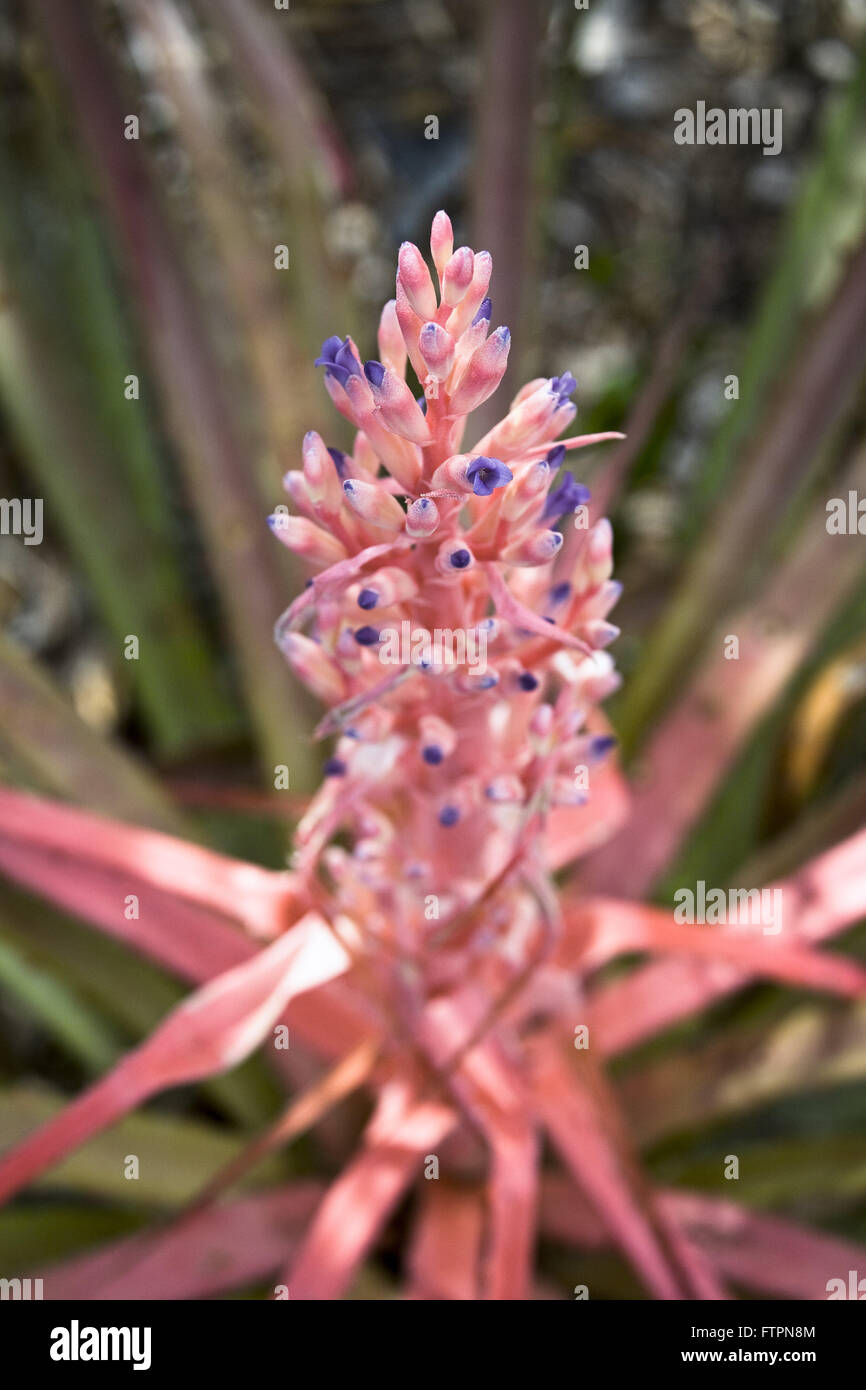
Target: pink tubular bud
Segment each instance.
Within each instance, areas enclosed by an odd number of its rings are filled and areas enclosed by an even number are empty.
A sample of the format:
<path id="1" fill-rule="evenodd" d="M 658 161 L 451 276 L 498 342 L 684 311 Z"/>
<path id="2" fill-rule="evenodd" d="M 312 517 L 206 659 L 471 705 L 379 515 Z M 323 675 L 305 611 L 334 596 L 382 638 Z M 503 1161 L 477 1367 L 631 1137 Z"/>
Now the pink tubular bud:
<path id="1" fill-rule="evenodd" d="M 536 737 L 543 738 L 547 737 L 552 730 L 554 718 L 554 709 L 552 705 L 544 703 L 538 706 L 533 713 L 530 723 L 530 730 Z"/>
<path id="2" fill-rule="evenodd" d="M 435 567 L 438 573 L 448 577 L 458 577 L 462 573 L 473 568 L 475 564 L 475 556 L 461 538 L 457 537 L 444 541 L 439 548 L 435 562 Z"/>
<path id="3" fill-rule="evenodd" d="M 400 249 L 398 257 L 398 280 L 405 292 L 411 306 L 422 319 L 427 320 L 434 318 L 438 307 L 436 295 L 429 271 L 419 249 L 410 242 L 404 242 Z"/>
<path id="4" fill-rule="evenodd" d="M 589 798 L 589 791 L 577 785 L 573 779 L 565 776 L 559 775 L 552 779 L 550 790 L 550 798 L 552 806 L 579 806 L 585 804 Z"/>
<path id="5" fill-rule="evenodd" d="M 356 435 L 354 450 L 349 460 L 350 476 L 360 476 L 371 480 L 376 478 L 379 468 L 379 460 L 365 432 L 361 431 Z"/>
<path id="6" fill-rule="evenodd" d="M 373 413 L 375 406 L 375 400 L 368 381 L 364 378 L 353 375 L 348 375 L 343 391 L 352 413 L 350 417 L 360 428 L 363 420 Z M 330 378 L 326 374 L 326 382 Z"/>
<path id="7" fill-rule="evenodd" d="M 448 332 L 437 324 L 431 322 L 424 325 L 419 336 L 419 349 L 431 377 L 438 381 L 444 381 L 448 376 L 453 365 L 455 346 L 454 341 Z"/>
<path id="8" fill-rule="evenodd" d="M 449 412 L 451 416 L 467 415 L 489 398 L 499 385 L 506 371 L 510 346 L 510 333 L 507 328 L 501 327 L 495 330 L 481 347 L 474 353 L 449 401 Z"/>
<path id="9" fill-rule="evenodd" d="M 408 600 L 417 594 L 418 586 L 413 577 L 405 570 L 396 566 L 385 566 L 366 577 L 363 586 L 367 591 L 374 591 L 377 595 L 376 610 Z"/>
<path id="10" fill-rule="evenodd" d="M 492 779 L 485 788 L 485 796 L 492 802 L 500 804 L 522 804 L 525 798 L 525 789 L 520 779 L 516 776 L 503 774 Z"/>
<path id="11" fill-rule="evenodd" d="M 438 508 L 434 500 L 426 496 L 418 499 L 409 505 L 405 519 L 405 525 L 407 533 L 411 537 L 423 539 L 434 534 L 440 523 L 440 516 Z"/>
<path id="12" fill-rule="evenodd" d="M 397 500 L 379 484 L 356 479 L 348 479 L 343 482 L 342 489 L 346 500 L 351 510 L 367 524 L 393 531 L 402 531 L 405 521 L 405 515 Z"/>
<path id="13" fill-rule="evenodd" d="M 361 381 L 351 376 L 346 384 L 351 401 L 358 403 L 356 421 L 363 430 L 367 442 L 381 461 L 401 486 L 408 491 L 415 491 L 421 478 L 422 464 L 419 450 L 412 442 L 399 436 L 391 431 L 377 409 L 373 394 L 367 381 Z"/>
<path id="14" fill-rule="evenodd" d="M 474 254 L 472 280 L 468 290 L 460 302 L 452 311 L 445 325 L 456 340 L 470 326 L 487 294 L 493 270 L 492 259 L 489 252 L 483 251 Z"/>
<path id="15" fill-rule="evenodd" d="M 539 439 L 554 437 L 553 422 L 555 414 L 556 397 L 551 394 L 547 382 L 543 382 L 535 391 L 525 396 L 482 440 L 485 450 L 510 457 L 516 457 Z"/>
<path id="16" fill-rule="evenodd" d="M 447 213 L 441 210 L 436 213 L 432 222 L 430 244 L 433 261 L 441 282 L 443 275 L 444 269 L 452 255 L 453 245 L 453 233 L 451 221 Z"/>
<path id="17" fill-rule="evenodd" d="M 442 274 L 442 303 L 452 308 L 462 301 L 469 289 L 472 282 L 474 266 L 474 255 L 468 247 L 461 247 L 451 257 Z"/>
<path id="18" fill-rule="evenodd" d="M 423 379 L 425 367 L 418 345 L 420 331 L 424 320 L 413 309 L 399 278 L 396 290 L 395 311 L 409 359 L 419 380 Z"/>
<path id="19" fill-rule="evenodd" d="M 287 548 L 316 564 L 328 566 L 347 558 L 347 552 L 341 542 L 308 518 L 279 512 L 268 517 L 268 524 L 275 535 Z"/>
<path id="20" fill-rule="evenodd" d="M 512 521 L 518 518 L 543 497 L 550 482 L 551 472 L 549 464 L 544 460 L 539 460 L 527 466 L 504 491 L 500 513 L 504 520 Z"/>
<path id="21" fill-rule="evenodd" d="M 319 521 L 304 474 L 298 470 L 291 470 L 283 475 L 282 482 L 283 488 L 294 504 L 299 513 L 314 522 Z M 280 519 L 287 514 L 278 510 L 274 514 Z"/>
<path id="22" fill-rule="evenodd" d="M 419 719 L 418 724 L 420 739 L 422 750 L 426 748 L 436 748 L 441 751 L 443 758 L 452 755 L 457 743 L 457 736 L 452 726 L 437 716 L 431 715 L 424 715 Z"/>
<path id="23" fill-rule="evenodd" d="M 327 654 L 319 644 L 302 634 L 291 632 L 282 637 L 281 647 L 293 671 L 324 703 L 335 704 L 343 700 L 346 694 L 346 683 L 342 672 L 331 656 Z"/>
<path id="24" fill-rule="evenodd" d="M 549 382 L 549 378 L 540 377 L 531 380 L 524 385 L 517 393 L 512 400 L 509 407 L 509 413 L 512 411 L 530 396 L 534 394 L 540 387 L 547 386 Z"/>
<path id="25" fill-rule="evenodd" d="M 576 635 L 594 649 L 598 650 L 608 647 L 620 634 L 620 630 L 617 626 L 600 619 L 591 619 L 577 627 Z"/>
<path id="26" fill-rule="evenodd" d="M 605 619 L 620 599 L 622 592 L 622 586 L 618 581 L 608 580 L 600 586 L 597 592 L 588 597 L 581 606 L 581 615 L 586 619 Z"/>
<path id="27" fill-rule="evenodd" d="M 313 503 L 322 507 L 325 512 L 335 515 L 339 512 L 342 504 L 342 492 L 335 464 L 322 439 L 314 430 L 305 435 L 302 448 L 303 466 L 303 474 L 309 495 Z"/>
<path id="28" fill-rule="evenodd" d="M 582 567 L 585 578 L 591 588 L 610 579 L 613 566 L 612 548 L 613 542 L 612 526 L 607 518 L 602 518 L 589 531 L 586 545 L 582 557 Z"/>
<path id="29" fill-rule="evenodd" d="M 474 456 L 470 454 L 456 454 L 449 458 L 435 470 L 432 480 L 433 489 L 455 489 L 461 492 L 473 492 L 473 487 L 467 475 Z"/>
<path id="30" fill-rule="evenodd" d="M 432 442 L 429 426 L 409 387 L 404 380 L 378 363 L 368 363 L 365 368 L 380 417 L 388 429 L 415 444 L 422 446 Z"/>
<path id="31" fill-rule="evenodd" d="M 356 424 L 354 409 L 345 389 L 333 374 L 326 372 L 324 378 L 325 387 L 335 408 L 347 419 L 352 423 Z M 350 376 L 349 380 L 357 379 Z"/>
<path id="32" fill-rule="evenodd" d="M 407 352 L 396 309 L 396 300 L 391 299 L 384 305 L 380 319 L 378 334 L 378 345 L 380 358 L 384 365 L 400 377 L 405 377 Z"/>
<path id="33" fill-rule="evenodd" d="M 561 533 L 549 530 L 540 530 L 524 539 L 506 547 L 502 553 L 502 560 L 509 564 L 528 567 L 544 564 L 552 560 L 562 545 L 563 538 Z"/>
<path id="34" fill-rule="evenodd" d="M 395 721 L 393 712 L 379 705 L 373 705 L 361 712 L 351 723 L 352 730 L 361 741 L 379 742 L 388 736 L 391 732 Z"/>

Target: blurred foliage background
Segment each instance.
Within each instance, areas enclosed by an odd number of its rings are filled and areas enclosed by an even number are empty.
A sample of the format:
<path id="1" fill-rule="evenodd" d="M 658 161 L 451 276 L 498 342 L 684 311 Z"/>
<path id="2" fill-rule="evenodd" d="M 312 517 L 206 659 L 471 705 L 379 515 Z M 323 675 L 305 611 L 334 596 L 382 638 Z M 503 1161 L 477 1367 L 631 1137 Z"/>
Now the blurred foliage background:
<path id="1" fill-rule="evenodd" d="M 863 547 L 836 548 L 824 527 L 826 499 L 866 486 L 866 0 L 593 0 L 586 11 L 561 0 L 295 0 L 286 11 L 262 0 L 8 0 L 0 7 L 0 496 L 44 498 L 44 544 L 0 538 L 0 755 L 3 778 L 120 817 L 176 831 L 273 866 L 284 861 L 287 823 L 327 754 L 309 741 L 313 714 L 272 645 L 272 624 L 303 580 L 264 526 L 308 427 L 338 446 L 346 440 L 311 363 L 324 336 L 351 332 L 369 356 L 401 240 L 422 241 L 436 208 L 448 208 L 460 241 L 494 253 L 494 321 L 511 325 L 516 349 L 509 380 L 574 371 L 583 430 L 625 428 L 624 444 L 584 456 L 588 482 L 610 501 L 623 594 L 616 657 L 626 681 L 610 712 L 638 785 L 647 741 L 728 633 L 756 639 L 737 688 L 738 728 L 714 744 L 701 806 L 650 887 L 660 903 L 682 882 L 761 883 L 862 825 L 866 808 L 866 571 Z M 866 1239 L 866 1166 L 863 1155 L 866 1012 L 758 986 L 618 1065 L 620 1087 L 652 1170 L 667 1182 L 717 1188 L 718 1151 L 742 1155 L 737 1197 Z M 4 883 L 0 888 L 0 1068 L 4 1143 L 26 1129 L 147 1030 L 181 992 L 179 983 Z M 168 1096 L 122 1127 L 150 1175 L 131 1192 L 96 1142 L 0 1222 L 8 1263 L 24 1267 L 119 1233 L 185 1200 L 279 1102 L 272 1079 L 258 1061 L 207 1087 Z M 784 148 L 677 146 L 672 112 L 697 103 L 783 109 Z M 553 1250 L 548 1269 L 622 1297 L 635 1292 L 623 1265 L 606 1257 L 585 1271 Z M 337 1162 L 338 1139 L 330 1153 L 304 1143 L 279 1160 L 285 1173 Z M 273 768 L 288 765 L 292 790 L 274 802 Z"/>

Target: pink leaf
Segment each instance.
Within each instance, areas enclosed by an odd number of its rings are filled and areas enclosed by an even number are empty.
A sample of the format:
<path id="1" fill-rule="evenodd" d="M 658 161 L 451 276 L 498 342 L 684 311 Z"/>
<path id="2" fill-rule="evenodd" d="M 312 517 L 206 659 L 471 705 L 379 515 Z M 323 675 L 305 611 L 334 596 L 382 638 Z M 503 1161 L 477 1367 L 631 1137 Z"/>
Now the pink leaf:
<path id="1" fill-rule="evenodd" d="M 0 834 L 13 842 L 40 847 L 76 865 L 93 864 L 108 870 L 115 870 L 209 909 L 222 916 L 236 916 L 252 934 L 270 939 L 291 923 L 296 896 L 292 874 L 272 872 L 158 832 L 134 827 L 69 806 L 0 787 Z"/>
<path id="2" fill-rule="evenodd" d="M 754 974 L 814 989 L 822 989 L 859 998 L 866 990 L 866 972 L 856 964 L 836 956 L 824 956 L 802 945 L 788 945 L 774 935 L 757 935 L 755 931 L 704 924 L 675 924 L 669 911 L 614 899 L 592 899 L 582 904 L 570 918 L 566 913 L 567 928 L 581 945 L 576 953 L 582 970 L 593 970 L 619 954 L 635 951 L 656 951 L 696 956 L 749 969 Z"/>
<path id="3" fill-rule="evenodd" d="M 409 1299 L 434 1300 L 476 1301 L 479 1297 L 478 1279 L 484 1221 L 484 1205 L 481 1191 L 448 1187 L 438 1180 L 423 1184 L 419 1212 L 415 1221 L 409 1257 L 410 1286 L 408 1295 Z"/>
<path id="4" fill-rule="evenodd" d="M 800 1227 L 786 1220 L 749 1211 L 730 1202 L 679 1192 L 668 1192 L 663 1195 L 663 1204 L 701 1246 L 716 1268 L 741 1285 L 785 1298 L 823 1300 L 828 1296 L 828 1280 L 841 1278 L 847 1286 L 849 1270 L 866 1270 L 866 1249 L 844 1240 Z"/>
<path id="5" fill-rule="evenodd" d="M 849 1269 L 866 1269 L 866 1250 L 844 1240 L 805 1228 L 785 1219 L 753 1212 L 728 1201 L 670 1189 L 656 1191 L 655 1202 L 670 1223 L 676 1223 L 713 1269 L 742 1286 L 788 1298 L 819 1300 L 827 1297 L 826 1282 L 833 1277 L 847 1279 Z M 608 1243 L 607 1232 L 570 1177 L 560 1174 L 547 1174 L 542 1183 L 539 1220 L 541 1230 L 549 1237 L 589 1249 L 601 1249 Z"/>
<path id="6" fill-rule="evenodd" d="M 749 982 L 753 972 L 725 962 L 673 960 L 641 967 L 623 979 L 597 990 L 591 998 L 590 1025 L 596 1040 L 606 1054 L 622 1051 Z M 786 930 L 799 941 L 819 941 L 856 922 L 866 911 L 866 831 L 862 831 L 809 862 L 793 876 L 780 882 L 785 908 Z"/>
<path id="7" fill-rule="evenodd" d="M 467 1051 L 453 1071 L 448 1062 L 470 1038 L 489 1005 L 483 993 L 470 984 L 455 994 L 431 1001 L 425 1009 L 420 1031 L 434 1063 L 447 1069 L 447 1083 L 464 1111 L 474 1121 L 490 1149 L 481 1297 L 486 1300 L 524 1300 L 529 1296 L 534 1243 L 538 1156 L 538 1140 L 530 1106 L 518 1072 L 506 1057 L 494 1033 L 489 1033 Z"/>
<path id="8" fill-rule="evenodd" d="M 588 1063 L 585 1053 L 572 1069 L 566 1065 L 561 1045 L 546 1036 L 531 1043 L 535 1105 L 560 1155 L 603 1218 L 616 1242 L 621 1246 L 649 1288 L 659 1299 L 674 1300 L 684 1297 L 654 1228 L 636 1193 L 636 1175 L 632 1169 L 632 1160 L 609 1130 L 599 1100 L 583 1079 Z"/>
<path id="9" fill-rule="evenodd" d="M 343 1295 L 390 1213 L 410 1183 L 423 1158 L 451 1130 L 456 1116 L 442 1103 L 417 1099 L 404 1083 L 395 1081 L 385 1086 L 365 1136 L 364 1147 L 336 1179 L 320 1205 L 295 1263 L 282 1279 L 288 1287 L 291 1300 L 334 1300 Z"/>
<path id="10" fill-rule="evenodd" d="M 202 1210 L 180 1227 L 171 1226 L 163 1232 L 138 1234 L 49 1268 L 43 1275 L 45 1296 L 49 1300 L 162 1300 L 203 1299 L 247 1284 L 277 1270 L 297 1241 L 321 1194 L 321 1185 L 310 1181 Z"/>
<path id="11" fill-rule="evenodd" d="M 144 1043 L 126 1056 L 110 1073 L 0 1160 L 0 1203 L 99 1130 L 114 1122 L 158 1090 L 197 1080 L 238 1064 L 257 1046 L 294 996 L 318 986 L 345 970 L 349 958 L 323 920 L 311 913 L 287 933 L 251 959 L 210 982 L 179 1005 Z"/>
<path id="12" fill-rule="evenodd" d="M 555 807 L 548 815 L 545 842 L 546 859 L 550 868 L 555 871 L 596 849 L 616 833 L 627 817 L 630 803 L 630 793 L 626 782 L 617 766 L 611 760 L 593 771 L 591 793 L 586 805 L 571 807 Z"/>

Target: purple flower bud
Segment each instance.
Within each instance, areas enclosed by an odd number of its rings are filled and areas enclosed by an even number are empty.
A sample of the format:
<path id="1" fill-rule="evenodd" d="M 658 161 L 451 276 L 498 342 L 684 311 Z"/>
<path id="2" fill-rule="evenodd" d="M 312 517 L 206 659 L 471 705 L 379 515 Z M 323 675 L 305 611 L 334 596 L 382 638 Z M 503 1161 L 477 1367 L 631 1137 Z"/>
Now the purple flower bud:
<path id="1" fill-rule="evenodd" d="M 578 483 L 572 474 L 566 474 L 556 488 L 552 490 L 548 496 L 542 516 L 542 520 L 557 519 L 566 512 L 574 510 L 576 506 L 588 502 L 591 494 L 585 485 Z"/>
<path id="2" fill-rule="evenodd" d="M 569 399 L 577 387 L 576 381 L 571 373 L 567 372 L 561 376 L 550 379 L 550 389 L 557 398 L 557 408 L 560 408 L 568 403 Z"/>
<path id="3" fill-rule="evenodd" d="M 552 473 L 560 468 L 565 458 L 566 453 L 566 449 L 564 445 L 560 444 L 555 446 L 547 453 L 546 460 L 550 467 Z"/>
<path id="4" fill-rule="evenodd" d="M 343 387 L 350 375 L 361 376 L 360 366 L 351 347 L 348 336 L 343 340 L 335 335 L 325 340 L 322 346 L 321 354 L 315 361 L 315 366 L 324 366 L 327 374 L 336 378 Z"/>
<path id="5" fill-rule="evenodd" d="M 373 608 L 377 605 L 379 598 L 378 592 L 372 588 L 364 588 L 359 594 L 357 600 L 358 606 L 365 610 L 369 610 Z"/>
<path id="6" fill-rule="evenodd" d="M 362 646 L 373 646 L 379 643 L 380 637 L 379 630 L 371 626 L 364 626 L 355 630 L 354 634 L 355 642 Z"/>
<path id="7" fill-rule="evenodd" d="M 589 756 L 593 759 L 602 759 L 617 743 L 617 739 L 612 736 L 599 735 L 592 738 L 589 748 Z"/>
<path id="8" fill-rule="evenodd" d="M 339 777 L 344 776 L 347 770 L 347 766 L 344 761 L 336 757 L 331 757 L 324 763 L 323 772 L 326 777 Z"/>
<path id="9" fill-rule="evenodd" d="M 440 812 L 438 817 L 440 825 L 446 828 L 450 828 L 458 822 L 460 815 L 458 807 L 451 805 L 446 805 Z"/>
<path id="10" fill-rule="evenodd" d="M 489 297 L 485 297 L 482 301 L 472 321 L 473 326 L 482 320 L 490 321 L 492 317 L 492 302 Z"/>
<path id="11" fill-rule="evenodd" d="M 422 756 L 425 762 L 432 766 L 440 765 L 444 758 L 443 750 L 437 745 L 429 745 L 422 750 Z"/>

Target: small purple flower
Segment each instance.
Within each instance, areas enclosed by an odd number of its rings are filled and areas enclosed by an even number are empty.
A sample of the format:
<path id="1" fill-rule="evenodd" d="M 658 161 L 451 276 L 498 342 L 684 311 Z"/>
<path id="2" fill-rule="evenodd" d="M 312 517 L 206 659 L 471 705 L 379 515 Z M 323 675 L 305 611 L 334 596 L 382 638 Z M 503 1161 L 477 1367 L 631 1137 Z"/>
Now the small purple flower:
<path id="1" fill-rule="evenodd" d="M 361 376 L 361 368 L 352 350 L 348 336 L 343 340 L 334 334 L 323 342 L 320 356 L 315 361 L 315 366 L 324 366 L 327 373 L 335 377 L 343 387 L 350 375 Z"/>
<path id="2" fill-rule="evenodd" d="M 564 406 L 569 400 L 577 386 L 576 380 L 571 373 L 567 372 L 561 376 L 550 379 L 550 388 L 557 398 L 557 408 Z"/>
<path id="3" fill-rule="evenodd" d="M 491 495 L 495 489 L 506 486 L 513 479 L 513 473 L 507 466 L 498 459 L 479 456 L 472 461 L 467 470 L 466 477 L 472 483 L 474 495 L 485 496 Z"/>
<path id="4" fill-rule="evenodd" d="M 490 322 L 492 315 L 492 302 L 489 297 L 485 297 L 482 301 L 472 321 L 473 326 L 483 320 Z"/>
<path id="5" fill-rule="evenodd" d="M 549 493 L 542 516 L 542 520 L 547 521 L 558 518 L 568 511 L 572 511 L 576 507 L 589 501 L 591 495 L 586 486 L 580 483 L 570 474 L 566 474 L 558 485 Z"/>
<path id="6" fill-rule="evenodd" d="M 564 461 L 566 454 L 566 449 L 564 445 L 560 444 L 555 446 L 547 453 L 546 460 L 553 475 L 561 466 Z"/>

